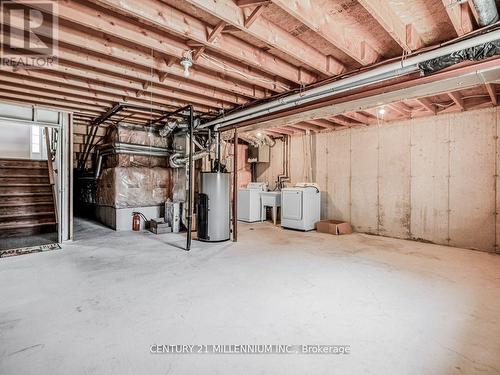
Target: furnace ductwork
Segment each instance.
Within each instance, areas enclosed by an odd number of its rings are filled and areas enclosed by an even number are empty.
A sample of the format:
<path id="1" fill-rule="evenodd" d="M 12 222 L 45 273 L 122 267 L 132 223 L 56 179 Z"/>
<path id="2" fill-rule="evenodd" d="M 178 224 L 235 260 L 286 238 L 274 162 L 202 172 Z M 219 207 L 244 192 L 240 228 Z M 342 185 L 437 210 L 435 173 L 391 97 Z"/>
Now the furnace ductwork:
<path id="1" fill-rule="evenodd" d="M 473 0 L 472 2 L 478 16 L 478 22 L 480 27 L 491 25 L 499 21 L 499 15 L 498 10 L 496 4 L 496 0 Z"/>
<path id="2" fill-rule="evenodd" d="M 426 74 L 431 74 L 464 61 L 480 61 L 500 54 L 500 39 L 495 41 L 483 44 L 458 51 L 455 52 L 448 55 L 422 62 L 418 66 L 422 73 Z"/>

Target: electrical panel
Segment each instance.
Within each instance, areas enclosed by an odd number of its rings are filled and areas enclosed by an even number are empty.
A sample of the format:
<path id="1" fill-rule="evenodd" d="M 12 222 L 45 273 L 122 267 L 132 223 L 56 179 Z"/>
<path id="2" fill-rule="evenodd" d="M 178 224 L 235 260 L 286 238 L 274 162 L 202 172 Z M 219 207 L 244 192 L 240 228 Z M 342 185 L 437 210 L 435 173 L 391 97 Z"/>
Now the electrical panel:
<path id="1" fill-rule="evenodd" d="M 248 160 L 246 160 L 250 163 L 269 163 L 270 161 L 270 147 L 267 145 L 262 145 L 258 147 L 250 145 L 248 148 Z"/>

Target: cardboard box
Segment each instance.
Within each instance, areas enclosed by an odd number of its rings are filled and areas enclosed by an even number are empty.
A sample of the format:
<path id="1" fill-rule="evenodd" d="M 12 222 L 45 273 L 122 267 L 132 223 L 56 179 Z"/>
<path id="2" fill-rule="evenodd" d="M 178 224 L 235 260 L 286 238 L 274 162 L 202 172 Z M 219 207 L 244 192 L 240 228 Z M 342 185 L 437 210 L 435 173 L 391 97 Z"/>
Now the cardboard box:
<path id="1" fill-rule="evenodd" d="M 316 229 L 318 232 L 334 234 L 337 235 L 348 234 L 352 233 L 352 228 L 350 224 L 346 222 L 333 220 L 323 220 L 316 223 Z"/>

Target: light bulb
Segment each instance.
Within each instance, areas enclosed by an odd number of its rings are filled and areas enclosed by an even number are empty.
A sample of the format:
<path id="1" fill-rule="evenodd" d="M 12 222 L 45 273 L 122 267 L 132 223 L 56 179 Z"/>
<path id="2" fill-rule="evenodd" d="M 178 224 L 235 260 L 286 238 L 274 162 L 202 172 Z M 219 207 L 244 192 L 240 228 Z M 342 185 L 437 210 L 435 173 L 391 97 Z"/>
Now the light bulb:
<path id="1" fill-rule="evenodd" d="M 385 108 L 383 107 L 381 107 L 378 111 L 379 115 L 383 116 L 386 112 Z"/>
<path id="2" fill-rule="evenodd" d="M 183 75 L 187 78 L 190 74 L 189 69 L 193 64 L 193 61 L 188 57 L 183 57 L 180 62 L 181 65 L 184 69 Z"/>
<path id="3" fill-rule="evenodd" d="M 259 132 L 255 135 L 259 138 L 263 137 L 262 136 L 262 133 L 260 132 Z"/>

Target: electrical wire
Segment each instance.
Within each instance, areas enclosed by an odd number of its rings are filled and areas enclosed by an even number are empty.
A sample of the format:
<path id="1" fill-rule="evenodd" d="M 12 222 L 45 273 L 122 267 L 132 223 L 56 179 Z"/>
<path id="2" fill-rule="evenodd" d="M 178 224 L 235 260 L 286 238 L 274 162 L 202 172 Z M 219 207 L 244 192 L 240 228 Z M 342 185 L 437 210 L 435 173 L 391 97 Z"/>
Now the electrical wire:
<path id="1" fill-rule="evenodd" d="M 279 82 L 268 79 L 258 77 L 254 76 L 232 67 L 228 66 L 223 62 L 202 52 L 201 57 L 205 59 L 209 62 L 228 72 L 230 72 L 241 75 L 243 77 L 249 80 L 259 81 L 260 82 L 267 83 L 281 87 L 285 90 L 289 90 L 289 87 Z"/>

